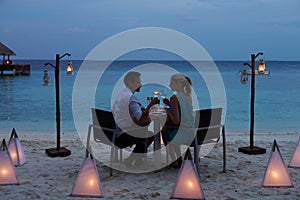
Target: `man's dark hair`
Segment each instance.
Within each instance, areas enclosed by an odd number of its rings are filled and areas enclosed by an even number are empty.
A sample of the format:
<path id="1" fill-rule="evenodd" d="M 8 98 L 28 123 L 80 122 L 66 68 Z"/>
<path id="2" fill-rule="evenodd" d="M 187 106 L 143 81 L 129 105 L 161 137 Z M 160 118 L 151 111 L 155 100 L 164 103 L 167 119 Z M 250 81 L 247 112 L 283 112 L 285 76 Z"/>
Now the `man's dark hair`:
<path id="1" fill-rule="evenodd" d="M 123 79 L 125 85 L 128 86 L 128 83 L 131 82 L 135 81 L 136 79 L 137 78 L 141 76 L 142 75 L 138 72 L 134 71 L 130 71 L 125 75 L 124 80 Z"/>

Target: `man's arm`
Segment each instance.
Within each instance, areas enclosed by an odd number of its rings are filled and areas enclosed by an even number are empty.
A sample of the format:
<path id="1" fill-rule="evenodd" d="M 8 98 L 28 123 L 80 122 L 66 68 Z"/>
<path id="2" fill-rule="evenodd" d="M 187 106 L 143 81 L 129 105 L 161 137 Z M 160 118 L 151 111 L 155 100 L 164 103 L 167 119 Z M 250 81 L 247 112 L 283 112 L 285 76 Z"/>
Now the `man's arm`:
<path id="1" fill-rule="evenodd" d="M 130 98 L 129 108 L 131 116 L 133 120 L 137 125 L 142 126 L 146 126 L 150 124 L 151 122 L 151 118 L 150 120 L 149 113 L 150 109 L 153 105 L 158 103 L 158 98 L 154 98 L 146 108 L 142 110 L 140 105 L 136 97 L 133 95 L 131 99 Z"/>

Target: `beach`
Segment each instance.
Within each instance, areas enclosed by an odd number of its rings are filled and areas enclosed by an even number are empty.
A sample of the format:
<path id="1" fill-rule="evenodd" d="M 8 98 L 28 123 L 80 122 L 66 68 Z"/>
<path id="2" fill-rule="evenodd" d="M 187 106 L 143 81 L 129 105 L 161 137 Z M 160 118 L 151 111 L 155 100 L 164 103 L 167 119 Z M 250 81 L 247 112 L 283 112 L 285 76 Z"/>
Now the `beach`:
<path id="1" fill-rule="evenodd" d="M 178 177 L 187 165 L 181 165 L 179 149 L 162 144 L 163 133 L 168 144 L 172 144 L 172 136 L 176 135 L 174 142 L 180 142 L 182 157 L 190 150 L 192 158 L 198 148 L 191 147 L 199 142 L 201 146 L 195 160 L 197 165 L 194 172 L 192 162 L 186 162 L 195 176 L 196 184 L 188 177 L 180 187 L 187 193 L 200 184 L 206 200 L 275 200 L 283 199 L 300 200 L 300 168 L 288 167 L 295 150 L 300 150 L 300 80 L 299 36 L 300 32 L 300 0 L 275 1 L 203 1 L 199 0 L 179 1 L 66 1 L 43 1 L 22 0 L 16 2 L 3 0 L 1 4 L 2 25 L 0 31 L 0 138 L 2 142 L 0 153 L 0 200 L 59 200 L 98 199 L 84 196 L 76 197 L 71 195 L 78 177 L 84 177 L 83 184 L 88 187 L 97 185 L 97 180 L 89 177 L 92 170 L 99 178 L 104 199 L 118 200 L 123 199 L 161 200 L 170 199 Z M 26 156 L 26 162 L 20 166 L 12 167 L 11 159 L 17 155 L 13 150 L 5 151 L 11 137 L 15 129 Z M 268 161 L 276 163 L 276 167 L 281 166 L 289 176 L 287 182 L 292 181 L 293 187 L 263 187 L 265 173 L 276 179 L 283 178 L 277 168 L 268 167 Z M 64 157 L 49 157 L 61 147 L 71 150 L 71 154 Z M 244 150 L 252 152 L 253 142 L 255 147 L 263 148 L 264 154 L 250 155 L 238 151 Z M 140 134 L 132 122 L 143 126 L 148 125 L 148 130 Z M 157 136 L 147 150 L 140 141 L 146 137 L 148 146 L 153 136 Z M 19 184 L 6 186 L 12 173 Z M 152 109 L 150 105 L 153 98 L 158 98 L 158 108 Z M 126 148 L 114 152 L 111 143 Z M 97 138 L 103 131 L 109 140 L 104 140 Z M 167 150 L 175 150 L 176 158 L 169 156 Z M 103 110 L 107 115 L 93 113 L 94 109 Z M 137 76 L 125 76 L 131 71 L 136 71 Z M 132 92 L 121 93 L 125 87 Z M 151 123 L 145 121 L 148 114 L 151 119 Z M 136 145 L 135 154 L 131 154 L 134 148 L 131 142 Z M 190 116 L 192 109 L 198 115 Z M 82 172 L 85 167 L 91 171 Z M 70 151 L 60 151 L 66 155 Z M 133 141 L 128 135 L 136 137 Z M 18 141 L 14 145 L 19 148 Z"/>
<path id="2" fill-rule="evenodd" d="M 206 199 L 299 199 L 300 195 L 299 191 L 300 185 L 300 170 L 295 168 L 287 168 L 294 185 L 294 188 L 266 188 L 261 186 L 266 167 L 268 162 L 274 138 L 277 142 L 283 159 L 287 167 L 299 138 L 299 133 L 287 133 L 283 134 L 261 133 L 255 135 L 255 146 L 266 148 L 267 150 L 266 154 L 256 155 L 248 155 L 238 152 L 238 147 L 249 146 L 249 133 L 226 133 L 227 153 L 227 173 L 222 172 L 223 167 L 222 156 L 222 140 L 216 145 L 211 152 L 201 159 L 200 166 L 200 182 Z M 29 134 L 22 134 L 20 130 L 18 134 L 24 149 L 27 161 L 24 165 L 15 168 L 21 185 L 12 185 L 0 186 L 0 199 L 79 199 L 81 198 L 69 196 L 85 156 L 85 148 L 76 133 L 65 133 L 61 135 L 61 145 L 72 151 L 70 156 L 62 158 L 50 158 L 45 153 L 45 149 L 54 147 L 56 146 L 55 135 L 51 134 L 39 134 L 38 132 Z M 114 170 L 114 174 L 111 178 L 109 175 L 109 168 L 105 166 L 100 162 L 96 161 L 97 168 L 100 176 L 105 199 L 169 199 L 176 180 L 179 169 L 165 168 L 153 172 L 137 174 Z M 9 135 L 1 135 L 2 137 L 9 139 Z M 101 152 L 101 144 L 99 148 Z"/>

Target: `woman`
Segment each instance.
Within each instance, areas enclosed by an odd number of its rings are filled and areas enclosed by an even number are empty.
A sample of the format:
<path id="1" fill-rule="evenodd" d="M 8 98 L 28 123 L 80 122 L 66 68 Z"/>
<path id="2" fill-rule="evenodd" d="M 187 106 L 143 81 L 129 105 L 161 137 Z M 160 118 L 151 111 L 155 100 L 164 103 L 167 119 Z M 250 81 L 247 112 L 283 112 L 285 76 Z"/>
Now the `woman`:
<path id="1" fill-rule="evenodd" d="M 184 129 L 194 127 L 194 120 L 192 103 L 191 90 L 191 78 L 187 77 L 182 74 L 176 74 L 171 77 L 170 82 L 170 89 L 176 92 L 176 94 L 172 95 L 170 99 L 163 99 L 164 104 L 168 105 L 170 109 L 167 109 L 167 119 L 166 124 L 162 132 L 164 142 L 168 149 L 172 162 L 169 166 L 174 168 L 178 168 L 181 166 L 182 160 L 180 148 L 180 144 L 185 144 L 189 145 L 193 141 L 194 135 L 192 129 Z"/>

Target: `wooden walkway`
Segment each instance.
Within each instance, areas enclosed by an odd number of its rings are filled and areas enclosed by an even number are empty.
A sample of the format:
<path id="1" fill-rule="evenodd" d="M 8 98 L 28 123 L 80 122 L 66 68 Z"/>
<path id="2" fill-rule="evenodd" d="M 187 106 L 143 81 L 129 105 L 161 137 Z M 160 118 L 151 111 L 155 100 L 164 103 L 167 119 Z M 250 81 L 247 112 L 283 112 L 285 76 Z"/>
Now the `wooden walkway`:
<path id="1" fill-rule="evenodd" d="M 10 64 L 8 65 L 0 64 L 0 76 L 7 76 L 11 75 L 16 76 L 26 75 L 30 75 L 30 64 Z"/>

